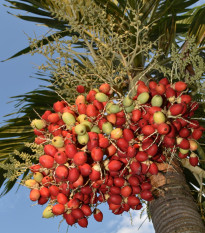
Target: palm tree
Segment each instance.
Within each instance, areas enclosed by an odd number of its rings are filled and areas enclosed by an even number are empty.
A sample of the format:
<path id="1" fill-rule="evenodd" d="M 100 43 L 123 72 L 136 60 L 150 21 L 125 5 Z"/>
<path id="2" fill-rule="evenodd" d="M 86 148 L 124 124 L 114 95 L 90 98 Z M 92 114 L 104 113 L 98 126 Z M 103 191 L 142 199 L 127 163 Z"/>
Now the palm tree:
<path id="1" fill-rule="evenodd" d="M 129 23 L 134 21 L 136 16 L 132 10 L 137 11 L 141 26 L 146 29 L 147 34 L 138 34 L 141 36 L 147 36 L 148 40 L 154 44 L 152 53 L 160 49 L 161 53 L 157 58 L 157 63 L 166 68 L 173 66 L 170 55 L 172 43 L 180 51 L 186 50 L 188 41 L 186 41 L 187 36 L 195 36 L 195 41 L 200 51 L 201 58 L 205 58 L 203 52 L 205 40 L 205 26 L 203 17 L 205 13 L 205 4 L 194 8 L 193 4 L 199 2 L 195 0 L 103 0 L 76 0 L 71 5 L 69 0 L 60 1 L 54 0 L 26 0 L 22 1 L 9 1 L 11 8 L 23 10 L 36 15 L 37 16 L 18 15 L 18 17 L 25 20 L 39 23 L 47 26 L 53 29 L 49 36 L 40 40 L 35 43 L 35 49 L 41 48 L 43 45 L 47 45 L 57 37 L 64 38 L 68 38 L 80 37 L 79 30 L 73 30 L 73 19 L 85 26 L 82 30 L 85 37 L 81 40 L 72 41 L 76 47 L 75 54 L 77 64 L 85 70 L 88 63 L 84 56 L 80 54 L 76 54 L 78 48 L 84 49 L 94 56 L 99 53 L 99 47 L 106 49 L 106 43 L 101 36 L 97 25 L 97 21 L 90 25 L 86 25 L 86 16 L 85 9 L 91 6 L 96 6 L 106 12 L 106 20 L 112 20 L 114 26 L 112 31 L 119 36 L 126 31 L 130 37 L 129 39 L 131 43 L 130 48 L 125 48 L 117 59 L 112 60 L 113 64 L 118 64 L 121 59 L 129 60 L 129 69 L 130 77 L 122 81 L 126 85 L 116 86 L 119 91 L 126 92 L 136 81 L 140 74 L 144 71 L 146 78 L 160 78 L 160 74 L 157 70 L 152 70 L 146 62 L 147 55 L 150 51 L 146 52 L 145 50 L 135 51 L 136 41 L 136 34 L 140 31 Z M 156 232 L 204 232 L 205 229 L 200 217 L 196 204 L 198 197 L 196 190 L 202 190 L 204 175 L 200 180 L 195 171 L 190 170 L 185 162 L 182 167 L 177 161 L 173 161 L 172 165 L 169 169 L 165 166 L 160 168 L 160 173 L 159 178 L 151 177 L 152 181 L 160 192 L 155 192 L 155 200 L 149 203 L 149 209 Z M 0 143 L 1 159 L 1 163 L 6 165 L 10 153 L 13 153 L 14 149 L 23 152 L 31 153 L 28 148 L 24 146 L 23 142 L 32 142 L 34 138 L 29 120 L 36 117 L 33 108 L 41 115 L 48 108 L 48 104 L 57 101 L 58 97 L 53 86 L 51 88 L 41 87 L 43 88 L 14 98 L 18 100 L 17 106 L 20 106 L 22 101 L 28 102 L 18 111 L 24 115 L 18 118 L 13 118 L 7 121 L 7 125 L 3 126 L 0 130 L 1 144 Z M 5 180 L 4 176 L 5 170 L 1 167 L 0 174 L 0 187 L 6 182 L 6 184 L 3 194 L 7 193 L 13 186 L 15 181 Z M 203 204 L 205 201 L 204 195 L 200 195 L 200 205 L 201 215 L 204 221 L 205 208 Z M 10 59 L 32 51 L 34 47 L 28 47 L 13 55 Z M 188 64 L 186 67 L 187 72 L 194 76 L 194 66 Z M 49 78 L 39 77 L 51 83 L 56 81 L 56 76 L 50 76 Z M 205 156 L 202 146 L 198 152 L 201 160 L 205 160 Z M 200 86 L 196 82 L 192 84 L 192 91 Z M 200 117 L 203 113 L 203 106 L 197 111 Z M 202 95 L 196 95 L 197 100 L 201 101 Z M 47 103 L 42 103 L 41 98 L 47 98 Z M 205 164 L 201 163 L 200 170 L 205 169 Z M 128 55 L 135 50 L 134 56 Z M 74 96 L 66 96 L 66 98 L 72 99 Z M 104 30 L 103 33 L 109 34 L 109 31 Z M 203 119 L 199 122 L 205 126 Z M 29 172 L 26 170 L 24 175 Z M 163 172 L 168 169 L 168 172 Z"/>

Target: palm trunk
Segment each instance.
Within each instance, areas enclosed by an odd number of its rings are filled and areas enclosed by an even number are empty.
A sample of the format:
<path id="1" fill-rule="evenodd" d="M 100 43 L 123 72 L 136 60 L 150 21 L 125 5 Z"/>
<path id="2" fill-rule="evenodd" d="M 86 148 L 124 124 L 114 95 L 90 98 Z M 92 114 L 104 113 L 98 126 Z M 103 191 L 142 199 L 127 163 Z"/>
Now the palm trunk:
<path id="1" fill-rule="evenodd" d="M 149 210 L 151 214 L 152 220 L 156 233 L 205 233 L 205 227 L 202 221 L 196 204 L 194 201 L 189 188 L 184 177 L 183 172 L 178 164 L 169 167 L 162 164 L 159 168 L 160 172 L 158 175 L 150 177 L 153 187 L 158 188 L 154 190 L 155 199 L 149 203 Z"/>

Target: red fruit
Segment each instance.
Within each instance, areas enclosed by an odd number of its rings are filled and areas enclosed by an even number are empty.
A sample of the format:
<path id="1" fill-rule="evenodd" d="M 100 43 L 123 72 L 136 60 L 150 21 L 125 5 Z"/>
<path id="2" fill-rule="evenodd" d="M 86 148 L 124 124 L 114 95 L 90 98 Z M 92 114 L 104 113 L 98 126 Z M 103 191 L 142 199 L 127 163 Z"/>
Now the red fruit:
<path id="1" fill-rule="evenodd" d="M 60 119 L 59 114 L 57 113 L 51 113 L 50 115 L 49 113 L 47 120 L 51 123 L 57 123 Z"/>
<path id="2" fill-rule="evenodd" d="M 120 187 L 115 186 L 111 186 L 109 192 L 110 195 L 116 194 L 120 194 L 121 192 L 121 191 Z"/>
<path id="3" fill-rule="evenodd" d="M 169 84 L 169 82 L 167 78 L 165 78 L 167 77 L 163 78 L 159 81 L 159 85 L 160 84 L 166 85 L 165 86 Z"/>
<path id="4" fill-rule="evenodd" d="M 178 121 L 176 120 L 172 122 L 172 125 L 176 128 L 177 132 L 178 130 L 179 132 L 182 127 L 181 123 Z"/>
<path id="5" fill-rule="evenodd" d="M 75 208 L 77 209 L 73 209 L 71 213 L 74 218 L 76 219 L 80 219 L 84 217 L 85 216 L 83 212 L 80 208 Z"/>
<path id="6" fill-rule="evenodd" d="M 114 185 L 118 187 L 120 187 L 124 186 L 125 182 L 125 179 L 121 177 L 115 177 L 113 181 L 114 181 Z"/>
<path id="7" fill-rule="evenodd" d="M 84 103 L 80 103 L 77 105 L 78 111 L 78 113 L 81 114 L 86 114 L 87 105 Z"/>
<path id="8" fill-rule="evenodd" d="M 153 106 L 151 107 L 150 107 L 148 111 L 149 113 L 149 114 L 153 115 L 155 112 L 163 110 L 159 107 L 157 106 Z"/>
<path id="9" fill-rule="evenodd" d="M 148 158 L 148 154 L 147 153 L 143 151 L 139 151 L 139 153 L 138 151 L 136 157 L 137 161 L 142 162 L 146 161 Z"/>
<path id="10" fill-rule="evenodd" d="M 40 194 L 42 197 L 49 198 L 50 196 L 50 192 L 48 188 L 46 187 L 41 187 L 40 190 Z"/>
<path id="11" fill-rule="evenodd" d="M 70 192 L 69 185 L 66 183 L 62 183 L 59 187 L 60 192 L 68 196 L 69 196 Z"/>
<path id="12" fill-rule="evenodd" d="M 190 147 L 190 145 L 189 140 L 188 140 L 184 138 L 177 138 L 176 142 L 177 140 L 177 144 L 180 148 L 185 149 L 189 149 Z"/>
<path id="13" fill-rule="evenodd" d="M 79 226 L 84 227 L 82 228 L 87 228 L 88 222 L 87 218 L 83 217 L 85 218 L 78 219 L 78 222 Z"/>
<path id="14" fill-rule="evenodd" d="M 80 175 L 77 181 L 76 181 L 72 184 L 74 188 L 76 188 L 83 185 L 84 181 L 83 177 L 84 176 Z"/>
<path id="15" fill-rule="evenodd" d="M 61 204 L 65 205 L 68 201 L 68 199 L 66 195 L 62 193 L 59 193 L 57 196 L 57 200 L 59 204 Z"/>
<path id="16" fill-rule="evenodd" d="M 103 103 L 102 103 L 95 99 L 93 102 L 93 105 L 99 110 L 103 110 L 104 108 Z"/>
<path id="17" fill-rule="evenodd" d="M 101 222 L 103 220 L 103 216 L 102 212 L 98 209 L 95 209 L 93 215 L 96 221 Z"/>
<path id="18" fill-rule="evenodd" d="M 114 204 L 118 205 L 122 203 L 122 197 L 118 194 L 111 194 L 109 199 L 109 203 L 110 202 Z"/>
<path id="19" fill-rule="evenodd" d="M 145 182 L 140 185 L 140 186 L 142 190 L 151 190 L 152 186 L 150 183 L 146 182 Z"/>
<path id="20" fill-rule="evenodd" d="M 176 116 L 180 114 L 182 114 L 183 108 L 184 108 L 182 104 L 173 104 L 169 109 L 170 112 L 172 116 Z"/>
<path id="21" fill-rule="evenodd" d="M 119 205 L 115 205 L 117 204 L 111 203 L 108 199 L 109 209 L 113 211 L 117 211 L 121 206 L 121 204 Z"/>
<path id="22" fill-rule="evenodd" d="M 79 166 L 80 172 L 82 176 L 89 176 L 91 174 L 92 170 L 91 166 L 89 164 L 85 163 L 83 165 Z"/>
<path id="23" fill-rule="evenodd" d="M 88 102 L 93 102 L 95 100 L 95 96 L 97 92 L 94 90 L 90 90 L 90 91 L 87 96 L 86 99 Z"/>
<path id="24" fill-rule="evenodd" d="M 86 163 L 87 159 L 87 154 L 85 152 L 79 151 L 81 152 L 78 152 L 74 155 L 73 160 L 74 163 L 79 166 L 80 165 L 84 165 L 82 164 Z"/>
<path id="25" fill-rule="evenodd" d="M 188 154 L 187 152 L 187 154 L 183 154 L 180 152 L 178 152 L 178 157 L 181 159 L 187 158 Z"/>
<path id="26" fill-rule="evenodd" d="M 182 128 L 179 132 L 179 136 L 185 138 L 189 137 L 190 133 L 191 133 L 189 129 L 185 128 Z"/>
<path id="27" fill-rule="evenodd" d="M 61 153 L 60 151 L 56 153 L 54 157 L 54 160 L 59 164 L 65 164 L 67 161 L 67 154 L 66 156 L 65 152 L 62 151 Z"/>
<path id="28" fill-rule="evenodd" d="M 193 166 L 197 166 L 199 161 L 198 156 L 196 154 L 192 153 L 191 152 L 189 159 L 190 164 Z"/>
<path id="29" fill-rule="evenodd" d="M 131 195 L 132 193 L 132 188 L 129 186 L 125 186 L 121 188 L 121 194 L 123 197 L 127 197 Z"/>
<path id="30" fill-rule="evenodd" d="M 140 184 L 139 179 L 135 176 L 131 175 L 128 179 L 128 183 L 129 182 L 131 186 L 138 186 Z"/>
<path id="31" fill-rule="evenodd" d="M 61 112 L 62 113 L 63 112 L 63 108 L 65 107 L 63 102 L 59 101 L 58 101 L 53 104 L 53 108 L 55 112 Z"/>
<path id="32" fill-rule="evenodd" d="M 137 149 L 133 146 L 134 147 L 130 146 L 129 146 L 126 154 L 127 156 L 127 157 L 131 158 L 135 157 L 136 153 L 137 153 Z"/>
<path id="33" fill-rule="evenodd" d="M 64 214 L 64 217 L 68 225 L 73 226 L 71 225 L 75 224 L 76 220 L 72 215 L 71 212 L 70 214 Z"/>
<path id="34" fill-rule="evenodd" d="M 128 129 L 124 129 L 123 132 L 123 136 L 125 140 L 129 141 L 133 139 L 134 139 L 134 134 L 132 130 Z"/>
<path id="35" fill-rule="evenodd" d="M 42 155 L 41 157 L 40 155 L 39 161 L 41 165 L 45 168 L 52 168 L 54 164 L 54 158 L 52 156 L 46 155 Z"/>
<path id="36" fill-rule="evenodd" d="M 40 135 L 42 136 L 36 137 L 34 142 L 39 145 L 42 144 L 44 144 L 46 141 L 46 139 L 44 135 Z"/>
<path id="37" fill-rule="evenodd" d="M 145 141 L 142 143 L 142 147 L 143 151 L 144 151 L 149 155 L 153 156 L 156 155 L 157 151 L 158 151 L 158 147 L 154 142 L 154 145 L 152 140 L 147 140 L 149 141 Z"/>
<path id="38" fill-rule="evenodd" d="M 123 138 L 121 138 L 117 140 L 117 145 L 120 149 L 121 150 L 124 152 L 126 152 L 129 146 L 129 143 Z"/>
<path id="39" fill-rule="evenodd" d="M 55 172 L 56 176 L 61 180 L 66 179 L 68 176 L 69 172 L 68 167 L 63 165 L 59 165 L 56 169 Z"/>
<path id="40" fill-rule="evenodd" d="M 65 208 L 63 204 L 57 204 L 53 206 L 52 210 L 53 214 L 58 215 L 60 215 L 64 213 L 65 212 Z"/>
<path id="41" fill-rule="evenodd" d="M 149 84 L 149 88 L 151 89 L 155 89 L 157 85 L 158 84 L 154 81 L 150 81 Z"/>
<path id="42" fill-rule="evenodd" d="M 144 119 L 142 119 L 138 122 L 138 126 L 141 128 L 142 128 L 147 125 L 148 125 L 148 121 Z"/>
<path id="43" fill-rule="evenodd" d="M 31 167 L 28 169 L 32 170 L 30 171 L 34 173 L 37 172 L 38 172 L 41 167 L 42 166 L 38 164 L 36 165 L 29 166 Z"/>
<path id="44" fill-rule="evenodd" d="M 99 146 L 99 141 L 94 139 L 95 140 L 89 140 L 87 144 L 87 149 L 90 151 L 92 151 L 92 149 Z"/>
<path id="45" fill-rule="evenodd" d="M 107 149 L 107 153 L 110 157 L 111 156 L 115 154 L 117 150 L 115 146 L 111 144 Z"/>
<path id="46" fill-rule="evenodd" d="M 174 89 L 170 87 L 169 86 L 166 90 L 165 96 L 166 94 L 166 98 L 170 100 L 174 99 L 176 98 L 172 98 L 176 96 L 176 93 Z"/>
<path id="47" fill-rule="evenodd" d="M 97 117 L 98 113 L 98 111 L 94 105 L 92 104 L 88 104 L 90 105 L 87 105 L 86 111 L 86 115 L 90 117 Z"/>
<path id="48" fill-rule="evenodd" d="M 158 173 L 158 168 L 156 164 L 155 163 L 151 163 L 149 167 L 148 172 L 153 175 L 157 175 Z"/>
<path id="49" fill-rule="evenodd" d="M 84 93 L 85 91 L 85 87 L 81 85 L 78 85 L 76 89 L 78 93 Z"/>
<path id="50" fill-rule="evenodd" d="M 33 130 L 35 135 L 39 136 L 44 135 L 45 131 L 44 127 L 43 129 L 38 130 L 40 129 L 35 129 Z"/>
<path id="51" fill-rule="evenodd" d="M 145 201 L 150 201 L 153 197 L 151 191 L 147 190 L 142 190 L 144 191 L 141 191 L 140 195 L 142 199 L 147 200 Z"/>
<path id="52" fill-rule="evenodd" d="M 77 181 L 80 175 L 80 174 L 77 168 L 71 168 L 70 170 L 69 168 L 69 173 L 68 178 L 67 178 L 69 182 L 73 183 L 73 182 Z"/>
<path id="53" fill-rule="evenodd" d="M 176 91 L 181 92 L 185 90 L 186 90 L 187 86 L 187 84 L 181 81 L 176 82 L 173 86 L 173 87 Z"/>
<path id="54" fill-rule="evenodd" d="M 46 111 L 45 111 L 41 118 L 47 121 L 48 121 L 48 117 L 52 112 L 48 110 Z"/>
<path id="55" fill-rule="evenodd" d="M 125 124 L 126 120 L 126 118 L 124 117 L 117 117 L 115 125 L 118 126 L 123 126 L 121 125 Z"/>
<path id="56" fill-rule="evenodd" d="M 148 135 L 150 135 L 154 133 L 155 132 L 155 128 L 154 127 L 150 125 L 147 125 L 143 127 L 141 131 L 141 133 L 147 136 Z"/>
<path id="57" fill-rule="evenodd" d="M 139 198 L 133 195 L 129 196 L 128 195 L 127 204 L 131 206 L 135 206 L 139 204 L 140 202 Z"/>
<path id="58" fill-rule="evenodd" d="M 165 85 L 160 83 L 158 84 L 157 85 L 155 89 L 156 90 L 158 94 L 163 95 L 165 93 L 166 89 Z"/>
<path id="59" fill-rule="evenodd" d="M 93 168 L 92 169 L 92 170 L 89 176 L 90 180 L 92 181 L 96 181 L 100 179 L 100 174 L 101 176 L 100 171 L 96 170 Z"/>
<path id="60" fill-rule="evenodd" d="M 192 138 L 196 140 L 199 140 L 202 136 L 203 133 L 202 130 L 198 129 L 194 129 L 191 135 Z"/>
<path id="61" fill-rule="evenodd" d="M 47 187 L 50 186 L 51 182 L 51 178 L 49 176 L 45 176 L 42 180 L 43 181 L 41 181 L 43 186 Z"/>
<path id="62" fill-rule="evenodd" d="M 116 160 L 111 160 L 113 161 L 110 161 L 108 165 L 109 171 L 119 171 L 121 169 L 122 165 L 122 163 L 121 162 Z"/>
<path id="63" fill-rule="evenodd" d="M 84 194 L 88 195 L 92 193 L 92 189 L 88 186 L 85 186 L 81 188 L 81 192 Z"/>
<path id="64" fill-rule="evenodd" d="M 75 145 L 73 144 L 67 144 L 65 148 L 65 152 L 67 156 L 69 159 L 73 159 L 74 156 L 78 151 Z"/>
<path id="65" fill-rule="evenodd" d="M 47 202 L 49 198 L 43 197 L 41 196 L 38 200 L 38 204 L 40 205 L 44 205 L 46 202 L 47 204 Z"/>
<path id="66" fill-rule="evenodd" d="M 189 95 L 181 95 L 179 100 L 181 100 L 178 102 L 182 103 L 185 102 L 186 104 L 190 104 L 190 103 L 192 99 L 193 98 Z"/>
<path id="67" fill-rule="evenodd" d="M 132 118 L 131 118 L 134 123 L 135 121 L 135 123 L 139 121 L 141 117 L 142 114 L 140 110 L 138 109 L 136 109 L 132 111 Z"/>
<path id="68" fill-rule="evenodd" d="M 77 199 L 70 199 L 68 203 L 67 202 L 67 207 L 70 209 L 75 209 L 79 208 L 80 204 L 80 201 Z"/>
<path id="69" fill-rule="evenodd" d="M 105 83 L 103 84 L 99 87 L 99 91 L 105 94 L 108 94 L 111 88 L 109 84 Z"/>
<path id="70" fill-rule="evenodd" d="M 96 162 L 98 162 L 102 160 L 103 158 L 103 152 L 101 148 L 97 147 L 96 147 L 92 149 L 91 154 L 92 159 Z"/>
<path id="71" fill-rule="evenodd" d="M 40 191 L 37 189 L 32 189 L 30 192 L 30 200 L 33 201 L 37 201 L 40 197 Z"/>
<path id="72" fill-rule="evenodd" d="M 53 185 L 49 187 L 49 191 L 51 195 L 51 196 L 55 196 L 56 197 L 57 196 L 59 192 L 59 188 L 57 186 Z"/>
<path id="73" fill-rule="evenodd" d="M 138 176 L 141 172 L 141 166 L 140 162 L 136 161 L 133 161 L 130 165 L 130 167 L 133 175 L 134 174 L 138 174 Z"/>
<path id="74" fill-rule="evenodd" d="M 104 137 L 103 137 L 99 139 L 99 147 L 103 148 L 107 148 L 110 144 L 108 139 Z"/>
<path id="75" fill-rule="evenodd" d="M 133 195 L 138 194 L 141 192 L 141 188 L 138 186 L 132 186 L 132 193 Z"/>
<path id="76" fill-rule="evenodd" d="M 165 123 L 162 123 L 158 125 L 157 130 L 159 134 L 164 135 L 168 134 L 170 129 L 170 126 L 169 125 Z"/>
<path id="77" fill-rule="evenodd" d="M 90 206 L 88 205 L 83 204 L 81 207 L 81 211 L 82 210 L 84 215 L 86 216 L 90 216 L 92 213 Z"/>
<path id="78" fill-rule="evenodd" d="M 139 84 L 137 88 L 137 93 L 140 94 L 144 92 L 149 92 L 149 88 L 144 84 Z"/>

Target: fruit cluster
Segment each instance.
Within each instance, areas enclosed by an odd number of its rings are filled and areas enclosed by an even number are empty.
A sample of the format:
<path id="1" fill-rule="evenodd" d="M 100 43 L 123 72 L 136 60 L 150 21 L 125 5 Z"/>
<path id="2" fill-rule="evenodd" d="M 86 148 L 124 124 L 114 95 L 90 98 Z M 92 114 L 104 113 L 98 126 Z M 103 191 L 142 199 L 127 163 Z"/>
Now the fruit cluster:
<path id="1" fill-rule="evenodd" d="M 198 157 L 194 152 L 197 148 L 197 141 L 202 135 L 203 129 L 196 120 L 191 119 L 199 104 L 192 101 L 191 96 L 187 94 L 188 90 L 186 83 L 179 81 L 171 85 L 165 77 L 158 83 L 151 81 L 147 86 L 143 81 L 138 81 L 135 87 L 136 95 L 132 98 L 128 94 L 125 98 L 107 83 L 103 84 L 97 89 L 90 90 L 86 95 L 84 86 L 77 86 L 78 95 L 75 101 L 75 105 L 71 105 L 64 100 L 54 103 L 53 112 L 47 111 L 38 119 L 31 121 L 36 136 L 35 143 L 44 145 L 44 154 L 39 156 L 39 163 L 31 166 L 30 170 L 33 174 L 33 179 L 27 180 L 24 184 L 31 189 L 29 198 L 41 205 L 49 203 L 42 215 L 46 218 L 61 214 L 69 225 L 77 223 L 82 227 L 87 227 L 89 216 L 93 215 L 96 221 L 102 221 L 104 214 L 96 207 L 103 202 L 107 202 L 111 211 L 115 214 L 120 214 L 130 209 L 141 210 L 143 200 L 148 201 L 153 200 L 152 187 L 149 177 L 158 174 L 158 163 L 164 163 L 177 154 L 179 160 L 188 157 L 191 165 L 195 167 L 198 163 Z"/>

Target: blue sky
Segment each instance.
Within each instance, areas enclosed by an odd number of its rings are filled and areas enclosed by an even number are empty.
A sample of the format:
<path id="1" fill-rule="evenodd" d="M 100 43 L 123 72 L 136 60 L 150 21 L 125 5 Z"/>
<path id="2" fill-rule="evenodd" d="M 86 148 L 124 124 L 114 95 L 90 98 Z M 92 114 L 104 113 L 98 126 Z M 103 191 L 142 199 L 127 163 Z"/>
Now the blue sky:
<path id="1" fill-rule="evenodd" d="M 17 193 L 17 185 L 11 192 L 2 198 L 0 198 L 0 213 L 1 233 L 9 233 L 18 232 L 25 233 L 48 232 L 53 233 L 58 232 L 58 224 L 61 219 L 60 217 L 48 220 L 41 217 L 44 207 L 38 205 L 31 207 L 32 203 L 29 199 L 29 190 L 23 187 L 22 186 Z M 32 90 L 38 87 L 41 81 L 28 77 L 34 76 L 36 64 L 40 65 L 43 61 L 42 57 L 37 55 L 33 56 L 25 55 L 0 64 L 1 75 L 0 96 L 0 122 L 2 123 L 4 119 L 3 116 L 16 110 L 13 103 L 7 104 L 9 97 L 21 94 Z M 24 32 L 30 36 L 34 36 L 34 31 L 38 36 L 48 31 L 43 27 L 38 27 L 32 23 L 23 21 L 12 16 L 6 13 L 8 9 L 0 5 L 0 29 L 1 33 L 0 42 L 0 60 L 5 59 L 12 55 L 16 52 L 28 45 L 28 41 Z M 131 227 L 129 213 L 122 216 L 114 216 L 108 209 L 108 205 L 102 205 L 101 209 L 104 214 L 104 221 L 101 223 L 96 223 L 91 216 L 89 220 L 89 225 L 87 229 L 83 229 L 79 227 L 75 228 L 76 227 L 69 228 L 69 233 L 73 233 L 77 231 L 79 233 L 86 233 L 90 232 L 101 233 L 109 232 L 114 233 L 141 233 L 146 232 L 153 233 L 154 231 L 150 222 L 146 220 L 138 232 L 137 230 L 146 217 L 145 214 L 141 220 L 139 217 L 139 212 L 132 212 L 134 225 Z M 66 232 L 67 224 L 63 221 L 59 232 Z M 205 0 L 202 0 L 198 3 L 205 3 Z"/>

